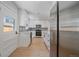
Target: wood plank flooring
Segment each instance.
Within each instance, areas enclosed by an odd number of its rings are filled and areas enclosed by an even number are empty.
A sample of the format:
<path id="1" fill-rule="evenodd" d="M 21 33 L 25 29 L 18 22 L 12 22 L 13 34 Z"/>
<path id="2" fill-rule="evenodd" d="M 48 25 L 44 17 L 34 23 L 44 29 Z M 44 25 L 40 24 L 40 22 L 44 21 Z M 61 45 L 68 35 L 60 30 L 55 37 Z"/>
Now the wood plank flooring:
<path id="1" fill-rule="evenodd" d="M 47 57 L 51 54 L 50 53 L 47 49 L 44 43 L 43 38 L 33 38 L 32 41 L 32 45 L 31 46 L 27 48 L 27 47 L 22 48 L 18 48 L 9 56 L 12 57 Z"/>

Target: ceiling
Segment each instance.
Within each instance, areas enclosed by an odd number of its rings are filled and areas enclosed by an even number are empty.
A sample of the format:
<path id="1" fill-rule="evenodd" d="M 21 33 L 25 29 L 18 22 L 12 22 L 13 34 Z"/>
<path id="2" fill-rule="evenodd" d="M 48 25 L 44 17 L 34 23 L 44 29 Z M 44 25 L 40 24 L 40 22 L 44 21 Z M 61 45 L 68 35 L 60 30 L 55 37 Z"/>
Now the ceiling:
<path id="1" fill-rule="evenodd" d="M 32 14 L 33 14 L 33 16 L 37 17 L 43 20 L 48 20 L 50 17 L 50 13 L 56 12 L 57 10 L 56 11 L 57 6 L 56 5 L 56 1 L 15 1 L 16 4 L 19 8 L 24 9 Z M 77 2 L 73 1 L 63 1 L 59 2 L 59 9 L 62 10 L 70 7 L 76 4 L 78 2 L 76 1 Z"/>
<path id="2" fill-rule="evenodd" d="M 49 18 L 50 14 L 50 8 L 51 8 L 53 3 L 55 2 L 52 1 L 15 1 L 15 2 L 18 6 L 20 8 L 25 9 L 36 16 L 42 19 L 46 19 Z"/>

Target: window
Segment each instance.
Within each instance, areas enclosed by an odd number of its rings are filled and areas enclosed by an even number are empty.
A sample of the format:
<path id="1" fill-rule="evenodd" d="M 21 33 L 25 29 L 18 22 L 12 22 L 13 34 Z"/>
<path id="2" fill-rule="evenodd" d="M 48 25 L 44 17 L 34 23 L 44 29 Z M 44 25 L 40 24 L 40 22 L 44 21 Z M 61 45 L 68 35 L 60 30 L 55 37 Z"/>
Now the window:
<path id="1" fill-rule="evenodd" d="M 10 16 L 5 16 L 4 19 L 4 26 L 3 24 L 4 28 L 3 26 L 3 32 L 12 32 L 15 28 L 15 20 Z"/>

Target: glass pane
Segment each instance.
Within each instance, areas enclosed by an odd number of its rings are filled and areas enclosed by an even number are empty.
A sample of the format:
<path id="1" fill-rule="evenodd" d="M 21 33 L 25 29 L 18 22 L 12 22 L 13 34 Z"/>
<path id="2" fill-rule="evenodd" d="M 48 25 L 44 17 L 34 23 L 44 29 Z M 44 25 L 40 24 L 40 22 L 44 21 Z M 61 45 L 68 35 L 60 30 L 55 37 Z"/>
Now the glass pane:
<path id="1" fill-rule="evenodd" d="M 3 31 L 4 32 L 11 32 L 15 30 L 15 20 L 10 16 L 5 16 L 3 22 L 4 20 Z"/>
<path id="2" fill-rule="evenodd" d="M 67 57 L 74 57 L 79 56 L 79 2 L 75 1 L 77 2 L 73 1 L 62 1 L 60 2 L 59 3 L 59 15 L 60 13 L 59 17 L 59 21 L 60 25 L 59 23 L 60 28 L 58 29 L 60 29 L 60 33 L 59 46 L 59 56 L 64 57 L 64 56 Z"/>

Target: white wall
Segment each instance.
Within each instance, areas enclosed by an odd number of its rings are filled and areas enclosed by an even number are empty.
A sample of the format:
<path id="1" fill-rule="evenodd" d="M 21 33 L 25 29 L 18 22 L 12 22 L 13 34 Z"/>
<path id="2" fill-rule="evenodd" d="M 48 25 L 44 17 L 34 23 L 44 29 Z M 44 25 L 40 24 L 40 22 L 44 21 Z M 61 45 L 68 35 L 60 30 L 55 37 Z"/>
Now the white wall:
<path id="1" fill-rule="evenodd" d="M 43 27 L 44 27 L 48 28 L 49 26 L 49 22 L 48 21 L 38 20 L 30 20 L 30 27 L 36 27 L 37 24 L 39 24 Z"/>
<path id="2" fill-rule="evenodd" d="M 0 2 L 0 9 L 1 7 L 0 14 L 0 46 L 1 44 L 0 48 L 0 52 L 1 56 L 8 56 L 16 49 L 17 45 L 17 38 L 16 40 L 17 36 L 15 33 L 15 31 L 16 31 L 18 26 L 17 21 L 18 23 L 17 12 L 17 7 L 15 6 L 16 5 L 11 2 Z M 5 16 L 12 16 L 15 20 L 15 30 L 12 32 L 3 32 L 3 25 L 4 21 L 3 23 L 4 19 Z M 16 27 L 16 25 L 17 25 L 17 26 Z"/>

